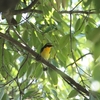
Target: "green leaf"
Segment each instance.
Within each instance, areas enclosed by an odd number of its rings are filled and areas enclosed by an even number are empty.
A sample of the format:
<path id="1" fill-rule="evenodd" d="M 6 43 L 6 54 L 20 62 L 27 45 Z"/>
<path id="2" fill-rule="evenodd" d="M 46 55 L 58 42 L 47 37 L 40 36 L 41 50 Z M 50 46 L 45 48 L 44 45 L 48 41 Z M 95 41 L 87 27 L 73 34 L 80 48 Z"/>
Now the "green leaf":
<path id="1" fill-rule="evenodd" d="M 94 19 L 90 17 L 88 19 L 89 23 L 93 23 L 95 25 L 96 22 L 95 19 Z"/>
<path id="2" fill-rule="evenodd" d="M 5 60 L 6 64 L 10 64 L 11 62 L 12 61 L 13 61 L 11 53 L 9 52 L 10 51 L 5 49 L 4 52 L 4 62 Z"/>
<path id="3" fill-rule="evenodd" d="M 19 70 L 19 78 L 21 78 L 27 72 L 28 69 L 28 63 L 23 60 L 22 65 L 21 65 L 21 69 Z M 23 63 L 25 64 L 23 65 Z M 25 63 L 24 62 L 25 62 Z"/>
<path id="4" fill-rule="evenodd" d="M 16 16 L 17 23 L 19 23 L 22 18 L 22 14 L 18 15 L 20 16 Z"/>
<path id="5" fill-rule="evenodd" d="M 64 55 L 64 51 L 63 53 L 61 49 L 60 52 L 57 53 L 57 56 L 60 62 L 64 64 L 66 64 L 66 60 L 67 58 L 65 54 Z"/>
<path id="6" fill-rule="evenodd" d="M 100 1 L 98 0 L 93 0 L 94 4 L 95 7 L 97 11 L 100 11 L 100 7 L 99 3 Z"/>
<path id="7" fill-rule="evenodd" d="M 61 0 L 55 0 L 56 2 L 57 10 L 61 9 L 60 8 Z"/>
<path id="8" fill-rule="evenodd" d="M 29 40 L 29 34 L 26 29 L 23 33 L 22 38 L 25 42 L 28 42 Z"/>
<path id="9" fill-rule="evenodd" d="M 7 75 L 7 73 L 6 73 L 4 68 L 3 67 L 0 71 L 0 73 L 2 76 L 2 77 L 6 79 Z"/>
<path id="10" fill-rule="evenodd" d="M 77 48 L 76 44 L 77 45 L 78 45 L 78 41 L 74 36 L 72 39 L 72 46 L 73 50 L 76 50 Z"/>
<path id="11" fill-rule="evenodd" d="M 33 91 L 29 91 L 25 94 L 24 95 L 22 99 L 22 100 L 26 99 L 32 95 L 33 93 Z"/>
<path id="12" fill-rule="evenodd" d="M 86 25 L 85 31 L 87 40 L 89 37 L 88 35 L 92 29 L 93 28 L 89 25 Z"/>
<path id="13" fill-rule="evenodd" d="M 0 88 L 0 100 L 2 100 L 2 99 L 4 95 L 4 88 Z"/>
<path id="14" fill-rule="evenodd" d="M 52 8 L 50 6 L 46 6 L 45 4 L 43 11 L 44 9 L 45 15 L 48 15 L 49 17 L 50 13 L 51 11 L 52 13 Z"/>
<path id="15" fill-rule="evenodd" d="M 86 34 L 88 40 L 92 41 L 94 43 L 98 42 L 100 39 L 100 27 L 96 28 L 95 28 L 91 30 L 90 31 L 90 32 Z"/>
<path id="16" fill-rule="evenodd" d="M 44 89 L 48 94 L 50 92 L 50 88 L 45 85 L 44 88 Z"/>
<path id="17" fill-rule="evenodd" d="M 51 59 L 50 61 L 54 66 L 58 66 L 59 65 L 55 59 Z"/>
<path id="18" fill-rule="evenodd" d="M 69 1 L 65 0 L 62 0 L 62 7 L 65 9 L 67 6 L 67 2 Z"/>
<path id="19" fill-rule="evenodd" d="M 53 89 L 52 88 L 52 92 L 55 97 L 57 97 L 57 92 Z"/>
<path id="20" fill-rule="evenodd" d="M 100 73 L 99 75 L 100 71 L 100 64 L 95 65 L 97 66 L 93 66 L 95 67 L 93 71 L 93 78 L 96 80 L 100 81 L 100 76 L 99 78 Z"/>
<path id="21" fill-rule="evenodd" d="M 5 93 L 2 99 L 3 100 L 9 100 L 9 97 L 7 93 Z"/>
<path id="22" fill-rule="evenodd" d="M 72 98 L 78 95 L 78 92 L 76 90 L 72 90 L 69 94 L 67 98 Z"/>
<path id="23" fill-rule="evenodd" d="M 76 35 L 82 32 L 85 26 L 85 22 L 84 19 L 80 18 L 76 21 L 75 28 L 75 33 Z"/>
<path id="24" fill-rule="evenodd" d="M 79 18 L 76 22 L 75 27 L 75 31 L 78 31 L 80 28 L 81 23 L 81 19 Z"/>
<path id="25" fill-rule="evenodd" d="M 60 41 L 60 45 L 59 43 L 60 46 L 60 49 L 64 48 L 69 42 L 70 36 L 68 33 L 67 35 L 63 35 L 63 37 L 61 37 L 59 41 Z"/>
<path id="26" fill-rule="evenodd" d="M 53 14 L 54 19 L 59 22 L 63 21 L 62 20 L 60 14 L 58 12 L 54 11 Z"/>
<path id="27" fill-rule="evenodd" d="M 41 77 L 43 73 L 43 68 L 40 62 L 39 65 L 38 63 L 34 73 L 34 77 L 37 79 Z"/>
<path id="28" fill-rule="evenodd" d="M 28 78 L 32 77 L 36 67 L 37 67 L 36 64 L 37 63 L 32 63 L 28 68 L 27 73 L 27 77 L 30 77 Z"/>
<path id="29" fill-rule="evenodd" d="M 21 81 L 20 88 L 22 90 L 28 86 L 29 84 L 29 80 L 28 79 L 26 80 L 22 82 Z"/>
<path id="30" fill-rule="evenodd" d="M 47 27 L 43 33 L 44 34 L 45 33 L 52 32 L 56 27 L 53 25 L 51 25 Z"/>
<path id="31" fill-rule="evenodd" d="M 89 6 L 90 6 L 90 5 L 92 1 L 93 0 L 83 0 L 83 5 L 84 3 L 85 8 Z"/>
<path id="32" fill-rule="evenodd" d="M 36 32 L 32 32 L 31 34 L 30 41 L 31 39 L 31 44 L 30 42 L 31 46 L 37 47 L 36 46 L 41 43 L 39 42 L 41 41 L 43 37 L 42 38 L 42 34 L 36 34 Z M 39 40 L 39 38 L 40 38 L 40 39 Z"/>
<path id="33" fill-rule="evenodd" d="M 95 59 L 97 59 L 100 55 L 100 41 L 96 43 L 95 44 L 93 48 L 93 54 Z"/>
<path id="34" fill-rule="evenodd" d="M 57 85 L 58 83 L 58 78 L 57 73 L 53 70 L 49 68 L 48 69 L 48 73 L 47 71 L 48 75 L 48 78 L 51 83 L 52 84 Z"/>

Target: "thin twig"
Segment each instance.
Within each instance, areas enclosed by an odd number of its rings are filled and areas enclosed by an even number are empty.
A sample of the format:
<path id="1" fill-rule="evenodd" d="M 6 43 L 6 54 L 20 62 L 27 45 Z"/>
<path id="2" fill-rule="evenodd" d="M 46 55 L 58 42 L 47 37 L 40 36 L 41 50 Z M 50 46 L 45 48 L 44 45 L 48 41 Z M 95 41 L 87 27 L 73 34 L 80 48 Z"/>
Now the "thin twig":
<path id="1" fill-rule="evenodd" d="M 28 85 L 23 88 L 23 91 L 29 87 L 34 81 L 34 78 Z"/>
<path id="2" fill-rule="evenodd" d="M 70 48 L 71 54 L 76 66 L 76 68 L 80 77 L 83 84 L 84 84 L 83 80 L 79 71 L 77 67 L 78 66 L 75 59 L 73 51 L 73 49 L 72 44 L 73 46 L 72 40 L 73 42 L 72 33 L 72 28 L 71 30 L 72 24 L 72 13 L 70 13 Z M 77 88 L 76 90 L 78 91 Z M 84 96 L 84 95 L 83 94 L 83 96 Z"/>
<path id="3" fill-rule="evenodd" d="M 81 56 L 81 57 L 76 60 L 74 60 L 76 61 L 67 65 L 65 70 L 70 66 L 71 66 L 84 57 L 88 55 L 92 55 L 92 53 L 88 53 Z M 86 73 L 84 70 L 79 67 L 79 69 L 80 69 L 86 74 L 91 77 L 90 74 Z"/>
<path id="4" fill-rule="evenodd" d="M 73 7 L 72 12 L 80 3 L 84 0 L 82 0 L 78 2 L 79 3 L 75 5 L 77 6 Z"/>
<path id="5" fill-rule="evenodd" d="M 81 57 L 76 60 L 74 60 L 76 61 L 72 63 L 71 63 L 65 67 L 67 68 L 67 67 L 72 65 L 75 64 L 75 62 L 76 62 L 83 58 L 84 57 L 88 55 L 91 55 L 93 53 L 87 53 L 81 56 Z"/>
<path id="6" fill-rule="evenodd" d="M 100 12 L 99 10 L 98 12 L 96 11 L 87 10 L 85 11 L 79 10 L 69 11 L 65 10 L 63 11 L 59 11 L 59 13 L 64 14 L 71 14 L 69 13 L 75 14 L 79 14 L 77 13 L 82 14 L 99 14 Z"/>
<path id="7" fill-rule="evenodd" d="M 8 83 L 0 84 L 1 85 L 3 86 L 0 86 L 0 88 L 4 87 L 9 84 L 16 79 L 14 77 L 13 79 L 7 82 Z"/>
<path id="8" fill-rule="evenodd" d="M 76 60 L 74 56 L 73 49 L 72 44 L 73 46 L 72 40 L 73 42 L 72 37 L 72 31 L 71 33 L 72 29 L 71 31 L 72 23 L 72 15 L 70 13 L 70 46 L 72 57 L 75 63 L 76 67 L 77 70 L 83 84 L 84 86 L 84 83 L 81 75 L 78 69 L 78 64 L 77 66 Z"/>
<path id="9" fill-rule="evenodd" d="M 64 14 L 71 14 L 69 13 L 76 14 L 99 14 L 100 12 L 100 11 L 93 10 L 95 11 L 88 10 L 82 11 L 84 10 L 78 10 L 70 11 L 65 10 L 61 11 L 58 11 L 59 13 Z M 24 11 L 24 10 L 18 13 L 14 12 L 13 16 L 14 15 L 18 15 L 19 14 L 32 12 L 33 13 L 43 14 L 43 11 L 41 10 L 37 10 L 31 9 L 27 11 Z"/>

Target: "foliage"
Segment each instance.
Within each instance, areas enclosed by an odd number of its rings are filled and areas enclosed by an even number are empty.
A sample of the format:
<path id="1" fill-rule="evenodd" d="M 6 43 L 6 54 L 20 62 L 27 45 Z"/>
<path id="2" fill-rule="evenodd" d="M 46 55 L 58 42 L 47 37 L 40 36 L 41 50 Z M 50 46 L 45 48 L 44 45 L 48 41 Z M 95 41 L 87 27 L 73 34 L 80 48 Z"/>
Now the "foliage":
<path id="1" fill-rule="evenodd" d="M 99 0 L 53 0 L 21 0 L 16 9 L 12 14 L 13 14 L 18 24 L 16 26 L 8 24 L 4 18 L 0 22 L 0 60 L 0 100 L 8 100 L 12 99 L 17 100 L 27 100 L 25 99 L 32 100 L 100 100 L 100 80 L 99 76 L 100 68 L 100 38 L 99 15 L 100 11 Z M 42 59 L 37 59 L 37 52 L 39 55 L 41 47 L 48 42 L 54 44 L 51 52 L 50 59 L 46 62 Z M 44 64 L 48 64 L 48 71 L 43 71 Z M 82 91 L 82 89 L 86 89 L 87 93 Z M 36 52 L 35 54 L 32 50 Z M 49 62 L 52 64 L 50 66 Z M 52 65 L 54 65 L 53 67 L 52 69 Z M 82 88 L 79 87 L 82 86 Z"/>

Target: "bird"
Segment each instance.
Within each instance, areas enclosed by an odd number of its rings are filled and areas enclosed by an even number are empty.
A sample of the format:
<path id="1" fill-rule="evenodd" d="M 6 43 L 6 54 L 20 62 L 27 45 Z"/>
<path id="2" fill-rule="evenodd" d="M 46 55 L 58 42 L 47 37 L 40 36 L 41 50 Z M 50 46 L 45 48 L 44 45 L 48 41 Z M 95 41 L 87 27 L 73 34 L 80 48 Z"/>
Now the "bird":
<path id="1" fill-rule="evenodd" d="M 47 43 L 41 48 L 40 53 L 40 55 L 46 60 L 48 60 L 50 56 L 50 52 L 53 45 L 51 43 Z M 43 69 L 43 71 L 46 71 L 47 70 L 47 66 L 44 66 Z"/>

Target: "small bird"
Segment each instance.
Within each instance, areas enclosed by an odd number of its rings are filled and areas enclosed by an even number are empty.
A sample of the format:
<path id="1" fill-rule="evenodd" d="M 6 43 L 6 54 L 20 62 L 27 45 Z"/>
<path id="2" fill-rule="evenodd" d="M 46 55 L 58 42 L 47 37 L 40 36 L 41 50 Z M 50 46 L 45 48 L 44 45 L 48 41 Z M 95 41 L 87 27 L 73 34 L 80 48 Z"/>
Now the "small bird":
<path id="1" fill-rule="evenodd" d="M 53 45 L 49 43 L 48 43 L 44 45 L 41 49 L 40 53 L 42 57 L 46 60 L 48 60 L 50 56 L 50 52 Z M 45 65 L 43 69 L 45 72 L 47 69 L 47 67 Z"/>

